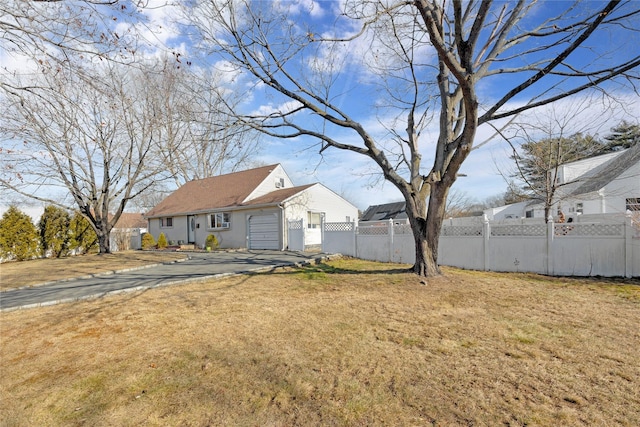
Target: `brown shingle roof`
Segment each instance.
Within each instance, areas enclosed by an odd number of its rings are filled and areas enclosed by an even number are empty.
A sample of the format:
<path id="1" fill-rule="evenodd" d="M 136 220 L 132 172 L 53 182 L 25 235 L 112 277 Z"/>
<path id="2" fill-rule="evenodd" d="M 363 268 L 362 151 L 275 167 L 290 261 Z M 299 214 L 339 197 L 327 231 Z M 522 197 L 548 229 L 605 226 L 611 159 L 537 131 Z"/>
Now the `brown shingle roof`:
<path id="1" fill-rule="evenodd" d="M 129 213 L 123 212 L 117 222 L 114 228 L 147 228 L 147 222 L 144 218 L 142 213 Z"/>
<path id="2" fill-rule="evenodd" d="M 269 204 L 275 204 L 283 202 L 292 196 L 316 184 L 309 184 L 301 186 L 292 187 L 274 191 L 264 195 L 250 200 L 241 205 L 243 206 L 251 206 Z"/>
<path id="3" fill-rule="evenodd" d="M 278 166 L 277 164 L 257 168 L 188 182 L 175 191 L 147 213 L 145 217 L 170 216 L 223 208 L 240 206 L 253 190 L 266 179 L 270 172 Z"/>

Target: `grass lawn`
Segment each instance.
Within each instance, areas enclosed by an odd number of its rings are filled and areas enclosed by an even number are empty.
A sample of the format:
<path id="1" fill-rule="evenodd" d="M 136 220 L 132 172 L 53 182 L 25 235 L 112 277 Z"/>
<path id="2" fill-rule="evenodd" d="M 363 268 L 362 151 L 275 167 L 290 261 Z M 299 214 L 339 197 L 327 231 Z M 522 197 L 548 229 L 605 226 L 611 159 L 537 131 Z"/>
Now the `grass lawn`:
<path id="1" fill-rule="evenodd" d="M 240 426 L 465 425 L 547 426 L 640 425 L 640 286 L 620 281 L 560 279 L 524 274 L 503 274 L 444 269 L 445 275 L 422 284 L 420 278 L 400 270 L 401 266 L 344 259 L 309 267 L 236 277 L 205 283 L 168 287 L 70 304 L 0 313 L 0 426 L 145 426 Z"/>

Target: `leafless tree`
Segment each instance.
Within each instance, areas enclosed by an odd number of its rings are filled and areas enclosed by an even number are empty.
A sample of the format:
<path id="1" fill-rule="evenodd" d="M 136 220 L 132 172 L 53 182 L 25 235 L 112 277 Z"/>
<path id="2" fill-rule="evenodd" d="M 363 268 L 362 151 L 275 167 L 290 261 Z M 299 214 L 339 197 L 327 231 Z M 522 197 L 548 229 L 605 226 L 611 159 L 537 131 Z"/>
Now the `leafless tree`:
<path id="1" fill-rule="evenodd" d="M 607 108 L 602 111 L 590 108 L 595 101 L 587 97 L 560 108 L 550 105 L 535 111 L 524 120 L 511 126 L 512 134 L 508 136 L 501 132 L 512 150 L 511 159 L 515 161 L 515 166 L 511 171 L 508 178 L 514 178 L 522 184 L 522 191 L 532 200 L 539 200 L 543 204 L 545 221 L 552 215 L 552 207 L 563 199 L 563 187 L 575 184 L 577 180 L 568 180 L 560 176 L 561 165 L 597 155 L 604 145 L 598 138 L 599 132 L 615 109 Z"/>
<path id="2" fill-rule="evenodd" d="M 194 67 L 176 67 L 171 60 L 164 60 L 161 68 L 165 71 L 155 75 L 155 88 L 164 95 L 162 107 L 158 113 L 162 116 L 159 123 L 166 137 L 158 151 L 169 175 L 177 186 L 194 179 L 200 179 L 234 171 L 248 164 L 258 151 L 258 132 L 235 118 L 232 112 L 234 107 L 241 101 L 239 94 L 224 90 L 219 74 Z"/>
<path id="3" fill-rule="evenodd" d="M 31 68 L 41 72 L 51 70 L 74 61 L 87 61 L 94 58 L 107 59 L 125 63 L 131 61 L 138 45 L 133 26 L 121 28 L 120 32 L 116 31 L 116 26 L 122 22 L 144 22 L 137 9 L 127 2 L 119 0 L 97 0 L 41 1 L 5 0 L 0 3 L 0 56 L 2 63 L 0 70 L 0 90 L 15 94 L 20 91 L 31 90 L 32 86 L 24 81 L 14 79 L 16 63 L 31 63 Z"/>
<path id="4" fill-rule="evenodd" d="M 201 44 L 250 77 L 258 89 L 264 88 L 280 106 L 269 111 L 257 110 L 242 118 L 269 135 L 286 138 L 313 137 L 321 142 L 321 153 L 328 148 L 347 150 L 369 157 L 404 197 L 416 247 L 415 273 L 428 276 L 441 274 L 437 262 L 439 237 L 448 193 L 472 148 L 479 126 L 505 119 L 593 88 L 613 89 L 605 84 L 616 77 L 621 84 L 636 85 L 640 60 L 636 44 L 640 13 L 634 1 L 584 2 L 540 2 L 524 0 L 505 2 L 452 0 L 448 1 L 346 1 L 332 28 L 316 27 L 322 20 L 303 20 L 282 2 L 229 0 L 197 3 L 188 12 L 188 17 L 201 34 Z M 381 134 L 362 118 L 362 104 L 352 112 L 343 100 L 364 85 L 371 89 L 370 111 L 377 110 L 379 119 L 389 131 Z M 424 144 L 434 142 L 429 162 L 423 166 Z M 437 130 L 434 137 L 425 131 L 432 120 Z M 353 55 L 360 52 L 360 61 L 354 64 Z M 601 37 L 613 38 L 605 43 Z"/>
<path id="5" fill-rule="evenodd" d="M 72 67 L 61 68 L 55 73 L 47 73 L 37 79 L 39 89 L 7 98 L 3 106 L 6 112 L 0 124 L 3 138 L 1 186 L 24 196 L 71 209 L 78 209 L 90 222 L 97 234 L 101 253 L 110 252 L 109 235 L 128 203 L 157 180 L 164 166 L 154 155 L 164 136 L 158 121 L 163 100 L 161 92 L 156 91 L 149 72 L 108 62 L 104 66 L 94 69 L 94 78 L 89 80 L 74 73 Z"/>

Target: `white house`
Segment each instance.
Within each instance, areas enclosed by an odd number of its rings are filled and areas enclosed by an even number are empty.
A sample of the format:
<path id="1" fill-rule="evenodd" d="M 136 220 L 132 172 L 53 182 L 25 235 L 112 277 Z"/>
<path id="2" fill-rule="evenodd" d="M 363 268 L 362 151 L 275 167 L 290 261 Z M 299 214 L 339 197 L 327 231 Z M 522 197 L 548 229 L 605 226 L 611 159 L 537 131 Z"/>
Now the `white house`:
<path id="1" fill-rule="evenodd" d="M 322 221 L 335 222 L 357 220 L 358 211 L 356 207 L 320 183 L 295 187 L 280 163 L 239 172 L 191 181 L 182 186 L 146 214 L 149 232 L 157 239 L 162 231 L 168 240 L 181 244 L 191 244 L 203 248 L 207 237 L 210 233 L 216 236 L 221 248 L 238 248 L 283 250 L 287 248 L 287 221 L 304 219 L 308 245 L 321 243 L 320 226 Z"/>
<path id="2" fill-rule="evenodd" d="M 568 218 L 578 215 L 603 214 L 623 214 L 627 211 L 640 212 L 640 143 L 619 152 L 610 153 L 561 165 L 558 170 L 558 187 L 554 198 L 553 211 L 557 215 L 560 211 Z M 497 208 L 488 209 L 484 212 L 490 219 L 497 220 L 512 218 L 544 218 L 544 205 L 536 201 L 529 201 Z"/>

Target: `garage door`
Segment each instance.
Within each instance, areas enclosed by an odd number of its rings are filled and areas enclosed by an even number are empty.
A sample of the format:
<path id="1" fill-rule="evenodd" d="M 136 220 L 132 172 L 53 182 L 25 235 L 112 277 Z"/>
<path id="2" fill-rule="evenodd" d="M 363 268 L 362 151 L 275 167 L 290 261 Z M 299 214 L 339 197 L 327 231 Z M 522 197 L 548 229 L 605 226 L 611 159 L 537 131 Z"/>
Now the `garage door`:
<path id="1" fill-rule="evenodd" d="M 279 238 L 279 228 L 277 215 L 273 214 L 267 215 L 254 215 L 249 218 L 249 249 L 269 249 L 278 250 L 280 249 Z"/>

